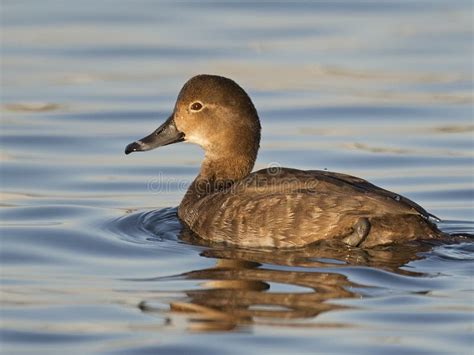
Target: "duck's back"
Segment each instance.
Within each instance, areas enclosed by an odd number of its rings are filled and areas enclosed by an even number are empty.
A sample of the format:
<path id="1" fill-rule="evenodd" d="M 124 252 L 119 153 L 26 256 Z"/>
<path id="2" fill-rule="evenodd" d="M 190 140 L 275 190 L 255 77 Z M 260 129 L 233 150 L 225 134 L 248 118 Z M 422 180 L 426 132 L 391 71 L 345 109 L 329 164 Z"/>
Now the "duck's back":
<path id="1" fill-rule="evenodd" d="M 370 222 L 370 233 L 365 237 L 362 245 L 367 247 L 421 238 L 433 238 L 440 234 L 434 225 L 428 220 L 430 216 L 424 209 L 412 201 L 401 196 L 380 188 L 360 178 L 326 171 L 304 171 L 284 168 L 260 170 L 233 184 L 229 187 L 209 193 L 202 193 L 194 183 L 189 189 L 178 210 L 179 217 L 201 238 L 214 242 L 222 242 L 247 247 L 299 247 L 322 240 L 337 238 L 341 239 L 351 233 L 361 218 Z"/>

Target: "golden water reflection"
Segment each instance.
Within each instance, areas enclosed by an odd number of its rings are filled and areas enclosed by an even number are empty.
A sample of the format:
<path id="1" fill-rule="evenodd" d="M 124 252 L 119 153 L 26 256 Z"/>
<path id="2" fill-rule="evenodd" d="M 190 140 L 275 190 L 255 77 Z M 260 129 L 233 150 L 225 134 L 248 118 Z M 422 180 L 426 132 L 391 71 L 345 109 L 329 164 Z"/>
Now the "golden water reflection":
<path id="1" fill-rule="evenodd" d="M 360 297 L 359 291 L 366 286 L 355 283 L 337 271 L 348 267 L 359 266 L 369 266 L 408 276 L 416 276 L 421 275 L 399 268 L 411 261 L 420 258 L 420 253 L 429 250 L 431 246 L 418 244 L 380 248 L 367 250 L 321 244 L 295 251 L 261 251 L 219 248 L 208 249 L 201 253 L 203 257 L 216 259 L 214 267 L 196 270 L 181 274 L 177 278 L 187 280 L 202 280 L 199 289 L 187 290 L 182 291 L 186 298 L 169 302 L 170 325 L 175 317 L 184 316 L 187 329 L 193 331 L 217 331 L 232 330 L 255 324 L 271 326 L 312 327 L 344 327 L 349 325 L 341 324 L 331 324 L 317 321 L 317 316 L 321 313 L 348 307 L 327 301 Z M 142 301 L 140 307 L 143 312 L 157 312 L 152 305 L 154 299 Z"/>

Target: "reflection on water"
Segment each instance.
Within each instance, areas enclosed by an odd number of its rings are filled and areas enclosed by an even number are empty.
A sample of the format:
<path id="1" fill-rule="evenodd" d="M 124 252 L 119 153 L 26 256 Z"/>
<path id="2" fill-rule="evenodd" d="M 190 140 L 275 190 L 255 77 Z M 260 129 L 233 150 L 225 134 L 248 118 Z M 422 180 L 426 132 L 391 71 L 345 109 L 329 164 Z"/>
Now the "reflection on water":
<path id="1" fill-rule="evenodd" d="M 342 298 L 353 298 L 362 296 L 356 289 L 367 287 L 350 281 L 344 275 L 337 273 L 337 266 L 341 267 L 349 265 L 368 266 L 391 270 L 403 274 L 417 274 L 398 269 L 410 261 L 419 258 L 418 253 L 429 250 L 429 246 L 415 245 L 411 246 L 386 247 L 379 250 L 345 249 L 337 248 L 322 244 L 296 251 L 277 251 L 267 252 L 226 249 L 206 249 L 201 255 L 215 260 L 215 267 L 187 272 L 179 275 L 145 280 L 149 282 L 164 282 L 179 279 L 203 281 L 198 290 L 184 290 L 187 299 L 179 302 L 174 301 L 169 304 L 171 312 L 186 313 L 189 322 L 188 329 L 201 331 L 220 330 L 231 330 L 239 326 L 251 324 L 262 324 L 275 326 L 310 327 L 342 327 L 346 324 L 311 323 L 304 320 L 316 318 L 320 313 L 345 307 L 327 301 Z M 154 313 L 153 298 L 140 302 L 140 308 L 145 312 Z"/>
<path id="2" fill-rule="evenodd" d="M 262 353 L 472 353 L 472 304 L 473 244 L 467 234 L 474 234 L 473 175 L 472 0 L 443 1 L 209 2 L 108 1 L 3 0 L 2 7 L 0 202 L 1 353 L 54 353 L 73 348 L 76 353 L 217 353 L 221 354 Z M 440 229 L 457 235 L 456 243 L 420 244 L 364 250 L 327 244 L 290 252 L 242 250 L 203 245 L 182 230 L 175 209 L 196 173 L 203 153 L 196 147 L 184 144 L 126 158 L 122 150 L 127 143 L 158 126 L 168 116 L 183 82 L 197 73 L 215 73 L 233 78 L 250 93 L 263 123 L 262 142 L 256 170 L 274 164 L 302 169 L 326 169 L 356 175 L 410 198 L 441 218 Z"/>
<path id="3" fill-rule="evenodd" d="M 342 307 L 323 302 L 331 299 L 355 297 L 353 293 L 346 290 L 345 287 L 356 286 L 348 281 L 344 276 L 333 273 L 324 273 L 289 271 L 259 268 L 260 264 L 236 260 L 218 259 L 215 268 L 193 271 L 179 276 L 191 280 L 206 280 L 201 285 L 202 289 L 185 291 L 187 298 L 186 302 L 170 302 L 170 308 L 172 312 L 182 312 L 187 314 L 189 324 L 188 328 L 194 330 L 231 330 L 238 326 L 249 324 L 270 324 L 284 326 L 297 326 L 305 319 L 316 317 L 319 313 Z M 283 290 L 277 291 L 268 291 L 273 284 L 282 285 Z M 154 311 L 145 302 L 140 305 L 144 312 Z M 287 322 L 293 319 L 298 322 Z"/>

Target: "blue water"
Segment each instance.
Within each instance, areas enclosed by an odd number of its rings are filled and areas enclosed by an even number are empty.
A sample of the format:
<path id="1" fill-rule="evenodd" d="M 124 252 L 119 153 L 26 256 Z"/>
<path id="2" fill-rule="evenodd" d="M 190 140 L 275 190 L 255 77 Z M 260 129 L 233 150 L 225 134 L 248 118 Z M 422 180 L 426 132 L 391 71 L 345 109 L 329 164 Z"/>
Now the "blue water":
<path id="1" fill-rule="evenodd" d="M 373 250 L 319 248 L 271 253 L 199 246 L 182 235 L 175 208 L 198 170 L 202 152 L 197 146 L 178 144 L 147 153 L 124 156 L 125 145 L 155 129 L 169 115 L 182 83 L 197 73 L 213 73 L 233 78 L 249 92 L 259 112 L 264 132 L 256 169 L 276 165 L 307 169 L 327 169 L 359 176 L 413 199 L 441 219 L 440 228 L 449 233 L 474 233 L 472 3 L 468 1 L 410 1 L 204 2 L 102 1 L 6 0 L 2 1 L 1 154 L 1 353 L 114 353 L 286 354 L 291 353 L 471 353 L 473 345 L 473 245 L 469 237 L 453 245 L 411 245 Z"/>

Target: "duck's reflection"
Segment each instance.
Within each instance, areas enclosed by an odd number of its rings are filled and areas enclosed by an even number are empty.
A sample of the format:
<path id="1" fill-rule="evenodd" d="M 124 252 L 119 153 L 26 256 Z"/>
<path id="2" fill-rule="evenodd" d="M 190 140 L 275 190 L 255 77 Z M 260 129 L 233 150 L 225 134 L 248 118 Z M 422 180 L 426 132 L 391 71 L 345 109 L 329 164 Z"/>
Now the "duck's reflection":
<path id="1" fill-rule="evenodd" d="M 186 299 L 182 301 L 171 301 L 170 308 L 172 313 L 185 315 L 188 329 L 201 331 L 220 330 L 229 330 L 250 324 L 258 324 L 296 326 L 326 326 L 328 325 L 312 321 L 319 313 L 344 307 L 327 301 L 336 299 L 360 297 L 357 291 L 364 287 L 349 280 L 343 274 L 337 272 L 349 266 L 366 266 L 383 269 L 402 274 L 411 274 L 400 267 L 418 258 L 421 252 L 429 250 L 432 246 L 417 244 L 366 250 L 337 245 L 322 244 L 300 250 L 282 251 L 257 251 L 216 247 L 208 249 L 200 254 L 204 257 L 216 259 L 215 267 L 193 271 L 179 275 L 180 279 L 203 281 L 199 290 L 185 290 Z M 151 305 L 153 300 L 142 302 L 141 309 L 145 312 L 155 312 Z"/>
<path id="2" fill-rule="evenodd" d="M 261 321 L 275 319 L 298 319 L 314 317 L 321 312 L 338 307 L 324 302 L 329 299 L 347 297 L 353 297 L 353 294 L 344 288 L 351 285 L 344 276 L 333 273 L 322 273 L 295 271 L 288 271 L 267 269 L 255 263 L 235 260 L 221 260 L 217 261 L 215 268 L 191 272 L 185 275 L 188 279 L 207 280 L 202 284 L 203 289 L 185 293 L 190 299 L 189 303 L 171 304 L 171 310 L 198 312 L 202 324 L 193 323 L 194 329 L 229 328 L 253 322 L 259 317 Z M 277 283 L 283 290 L 271 291 Z"/>

